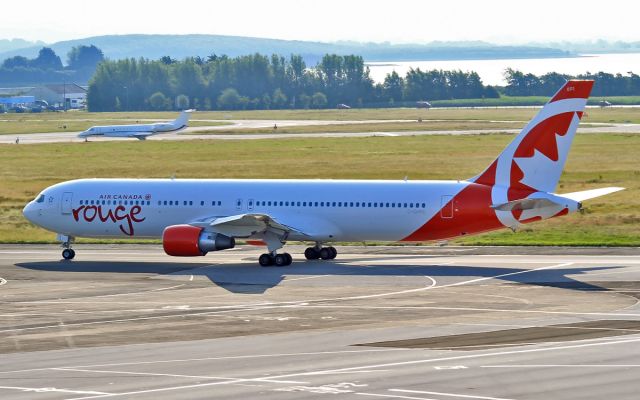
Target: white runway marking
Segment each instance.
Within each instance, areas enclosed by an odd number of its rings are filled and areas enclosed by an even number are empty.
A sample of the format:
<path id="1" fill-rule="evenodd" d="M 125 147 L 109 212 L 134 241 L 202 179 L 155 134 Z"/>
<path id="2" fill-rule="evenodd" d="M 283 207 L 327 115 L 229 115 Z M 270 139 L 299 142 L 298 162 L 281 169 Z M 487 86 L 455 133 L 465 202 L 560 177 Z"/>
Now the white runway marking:
<path id="1" fill-rule="evenodd" d="M 73 394 L 103 395 L 109 395 L 111 394 L 106 392 L 88 391 L 80 391 L 76 390 L 60 389 L 52 387 L 36 388 L 21 387 L 7 386 L 0 386 L 0 389 L 17 390 L 27 392 L 33 392 L 42 393 L 53 392 Z"/>
<path id="2" fill-rule="evenodd" d="M 371 393 L 357 392 L 356 395 L 375 397 L 381 397 L 395 399 L 416 400 L 437 400 L 437 399 L 421 397 L 407 396 L 388 394 L 381 394 Z"/>
<path id="3" fill-rule="evenodd" d="M 0 286 L 4 285 L 8 282 L 7 281 L 6 279 L 0 277 Z"/>
<path id="4" fill-rule="evenodd" d="M 232 308 L 227 310 L 207 312 L 196 312 L 189 314 L 170 315 L 141 317 L 89 322 L 70 323 L 66 326 L 78 326 L 91 325 L 161 319 L 191 316 L 201 316 L 210 315 L 228 312 L 240 312 L 291 307 L 294 305 L 302 305 L 307 306 L 312 303 L 343 301 L 377 298 L 419 292 L 428 290 L 460 286 L 506 277 L 544 270 L 569 266 L 573 264 L 572 262 L 553 265 L 484 277 L 438 286 L 436 286 L 437 282 L 432 277 L 424 276 L 432 282 L 429 286 L 413 289 L 368 295 L 340 297 L 335 298 L 315 299 L 291 301 L 279 302 L 271 302 L 248 305 L 232 305 L 218 308 Z M 0 330 L 0 333 L 57 328 L 59 324 L 36 327 L 16 328 Z M 115 294 L 105 296 L 119 296 Z M 529 311 L 533 312 L 533 310 L 520 310 L 523 311 Z"/>
<path id="5" fill-rule="evenodd" d="M 295 281 L 312 279 L 330 276 L 331 275 L 312 275 L 314 276 L 309 276 L 297 278 L 293 278 L 291 279 L 287 277 L 284 281 L 287 282 Z"/>
<path id="6" fill-rule="evenodd" d="M 361 353 L 393 352 L 408 351 L 411 349 L 367 349 L 365 350 L 347 350 L 333 351 L 313 352 L 291 353 L 262 354 L 254 355 L 211 357 L 184 359 L 177 359 L 133 362 L 101 364 L 83 365 L 59 367 L 58 368 L 70 369 L 71 368 L 92 368 L 147 365 L 156 364 L 181 363 L 189 363 L 203 361 L 230 360 L 243 359 L 291 357 L 305 357 L 317 355 L 329 355 L 338 354 Z M 43 368 L 27 369 L 8 371 L 0 371 L 0 374 L 7 374 L 29 372 L 49 370 L 53 368 Z"/>
<path id="7" fill-rule="evenodd" d="M 482 368 L 640 368 L 640 364 L 574 364 L 540 364 L 538 365 L 495 365 L 479 366 Z"/>
<path id="8" fill-rule="evenodd" d="M 452 397 L 467 398 L 471 399 L 488 400 L 512 400 L 510 399 L 501 398 L 493 397 L 481 396 L 469 395 L 457 394 L 440 392 L 422 391 L 415 390 L 393 389 L 389 389 L 389 391 L 394 392 L 408 393 L 415 394 L 422 394 Z"/>
<path id="9" fill-rule="evenodd" d="M 320 374 L 329 374 L 333 372 L 357 371 L 364 369 L 372 369 L 396 367 L 415 365 L 437 362 L 465 360 L 490 357 L 544 352 L 603 346 L 634 343 L 640 342 L 640 338 L 614 341 L 605 341 L 593 343 L 584 343 L 568 345 L 544 347 L 531 349 L 511 350 L 488 353 L 475 354 L 426 359 L 407 361 L 377 364 L 326 370 L 312 371 L 281 375 L 270 377 L 273 379 L 277 379 Z"/>
<path id="10" fill-rule="evenodd" d="M 437 362 L 459 360 L 465 360 L 497 356 L 533 353 L 566 350 L 589 347 L 604 346 L 619 344 L 626 344 L 640 342 L 640 337 L 636 339 L 579 344 L 560 346 L 555 346 L 532 349 L 527 349 L 457 356 L 436 358 L 368 365 L 364 365 L 344 368 L 302 372 L 271 376 L 267 378 L 273 381 L 285 378 L 319 375 L 329 375 L 332 373 L 340 373 L 392 367 L 399 367 Z M 253 382 L 262 380 L 262 377 L 244 378 L 232 381 L 216 382 L 199 384 L 167 387 L 163 388 L 138 391 L 122 393 L 75 398 L 71 400 L 81 400 L 98 398 L 128 396 L 139 394 L 162 392 L 177 390 L 242 383 L 249 381 Z M 395 395 L 386 395 L 389 397 L 399 397 Z M 424 398 L 417 399 L 424 400 Z"/>
<path id="11" fill-rule="evenodd" d="M 110 370 L 95 370 L 91 369 L 69 368 L 61 367 L 63 368 L 49 368 L 49 370 L 80 372 L 85 372 L 103 374 L 119 374 L 130 375 L 153 376 L 180 377 L 180 378 L 207 379 L 229 381 L 236 381 L 240 378 L 221 377 L 213 376 L 199 376 L 176 374 L 153 373 L 145 372 L 118 371 Z M 306 384 L 309 382 L 277 380 L 271 380 L 267 377 L 265 378 L 259 378 L 260 382 L 290 384 Z M 255 379 L 247 380 L 248 381 L 252 381 Z"/>
<path id="12" fill-rule="evenodd" d="M 622 317 L 639 317 L 639 313 L 622 313 L 600 312 L 585 312 L 563 311 L 530 310 L 514 309 L 483 308 L 473 307 L 454 307 L 432 306 L 366 306 L 354 305 L 346 306 L 327 304 L 325 305 L 305 305 L 305 307 L 314 308 L 338 308 L 361 309 L 387 309 L 428 310 L 451 311 L 468 311 L 491 312 L 518 313 L 528 313 L 546 315 L 586 316 L 607 317 L 605 316 Z"/>

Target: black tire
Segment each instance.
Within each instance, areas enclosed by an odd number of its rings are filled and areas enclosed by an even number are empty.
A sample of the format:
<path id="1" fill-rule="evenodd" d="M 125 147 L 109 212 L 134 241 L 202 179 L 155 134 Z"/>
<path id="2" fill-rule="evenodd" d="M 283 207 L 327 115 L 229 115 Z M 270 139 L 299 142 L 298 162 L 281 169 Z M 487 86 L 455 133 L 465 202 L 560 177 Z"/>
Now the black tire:
<path id="1" fill-rule="evenodd" d="M 306 259 L 309 260 L 315 260 L 319 258 L 320 258 L 320 256 L 319 252 L 316 248 L 312 247 L 310 247 L 306 249 L 304 253 Z"/>
<path id="2" fill-rule="evenodd" d="M 338 253 L 336 249 L 335 248 L 331 246 L 332 247 L 328 247 L 328 248 L 331 252 L 331 259 L 335 259 Z"/>
<path id="3" fill-rule="evenodd" d="M 276 266 L 280 267 L 288 265 L 287 263 L 288 259 L 285 252 L 280 254 L 277 254 L 274 258 L 274 262 Z"/>
<path id="4" fill-rule="evenodd" d="M 62 251 L 62 255 L 63 259 L 68 260 L 74 259 L 75 253 L 72 249 L 65 249 Z"/>
<path id="5" fill-rule="evenodd" d="M 259 260 L 259 264 L 263 267 L 267 267 L 273 265 L 274 261 L 272 256 L 270 254 L 266 254 L 266 253 L 260 256 L 258 262 Z"/>
<path id="6" fill-rule="evenodd" d="M 333 253 L 329 250 L 330 249 L 325 247 L 321 249 L 319 253 L 322 260 L 330 260 Z"/>
<path id="7" fill-rule="evenodd" d="M 286 255 L 287 261 L 286 265 L 291 265 L 293 260 L 292 256 L 288 253 L 284 253 L 285 257 Z"/>
<path id="8" fill-rule="evenodd" d="M 71 253 L 71 259 L 74 259 L 76 254 L 75 251 L 76 250 L 70 249 Z"/>

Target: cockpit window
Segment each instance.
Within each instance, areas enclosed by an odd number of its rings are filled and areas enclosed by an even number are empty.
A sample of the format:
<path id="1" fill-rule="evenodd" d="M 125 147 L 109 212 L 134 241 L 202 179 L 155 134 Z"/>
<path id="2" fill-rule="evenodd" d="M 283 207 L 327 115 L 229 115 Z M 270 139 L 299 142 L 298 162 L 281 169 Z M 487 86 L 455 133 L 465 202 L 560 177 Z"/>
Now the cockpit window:
<path id="1" fill-rule="evenodd" d="M 43 194 L 41 194 L 37 197 L 36 202 L 37 203 L 43 203 L 45 199 L 45 195 Z"/>

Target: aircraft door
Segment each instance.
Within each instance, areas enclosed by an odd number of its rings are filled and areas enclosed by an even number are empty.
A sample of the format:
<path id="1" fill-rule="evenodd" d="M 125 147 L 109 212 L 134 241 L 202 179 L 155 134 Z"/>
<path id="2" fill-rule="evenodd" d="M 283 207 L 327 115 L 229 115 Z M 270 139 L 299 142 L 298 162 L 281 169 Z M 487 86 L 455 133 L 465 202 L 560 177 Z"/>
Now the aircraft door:
<path id="1" fill-rule="evenodd" d="M 441 198 L 441 218 L 446 219 L 448 219 L 453 218 L 454 214 L 453 213 L 453 196 L 449 195 L 443 195 Z"/>
<path id="2" fill-rule="evenodd" d="M 241 199 L 237 199 L 236 202 L 236 209 L 239 211 L 241 211 L 243 207 L 243 200 Z"/>
<path id="3" fill-rule="evenodd" d="M 61 206 L 61 213 L 64 214 L 70 214 L 72 210 L 72 201 L 73 193 L 71 192 L 64 192 L 62 197 Z"/>
<path id="4" fill-rule="evenodd" d="M 251 211 L 254 209 L 254 201 L 253 199 L 249 199 L 247 202 L 247 208 L 250 212 Z"/>

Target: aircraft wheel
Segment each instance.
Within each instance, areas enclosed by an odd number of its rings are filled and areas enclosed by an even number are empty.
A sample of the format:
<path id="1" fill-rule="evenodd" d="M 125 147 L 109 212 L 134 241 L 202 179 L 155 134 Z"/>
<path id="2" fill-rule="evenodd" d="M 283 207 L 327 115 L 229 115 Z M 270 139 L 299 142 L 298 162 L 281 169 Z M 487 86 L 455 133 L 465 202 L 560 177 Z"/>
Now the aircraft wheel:
<path id="1" fill-rule="evenodd" d="M 287 259 L 287 264 L 285 265 L 291 265 L 293 260 L 292 256 L 288 253 L 284 253 L 284 255 L 285 255 Z"/>
<path id="2" fill-rule="evenodd" d="M 266 267 L 270 266 L 274 264 L 274 258 L 269 254 L 265 254 L 267 253 L 263 254 L 259 257 L 259 263 L 262 267 Z"/>
<path id="3" fill-rule="evenodd" d="M 306 259 L 309 260 L 315 260 L 319 258 L 320 258 L 320 256 L 319 252 L 316 248 L 312 247 L 308 247 L 305 251 L 304 254 Z"/>
<path id="4" fill-rule="evenodd" d="M 327 260 L 331 259 L 333 254 L 329 248 L 325 247 L 321 249 L 319 253 L 321 259 L 323 260 Z"/>
<path id="5" fill-rule="evenodd" d="M 63 259 L 68 260 L 72 260 L 75 256 L 75 251 L 71 249 L 65 249 L 62 251 L 62 255 Z"/>
<path id="6" fill-rule="evenodd" d="M 291 256 L 286 253 L 280 253 L 282 254 L 277 254 L 274 258 L 274 262 L 276 266 L 280 267 L 289 265 Z"/>
<path id="7" fill-rule="evenodd" d="M 328 247 L 329 251 L 330 249 L 331 255 L 330 259 L 335 259 L 338 253 L 336 249 L 335 248 L 331 246 L 332 247 Z"/>

